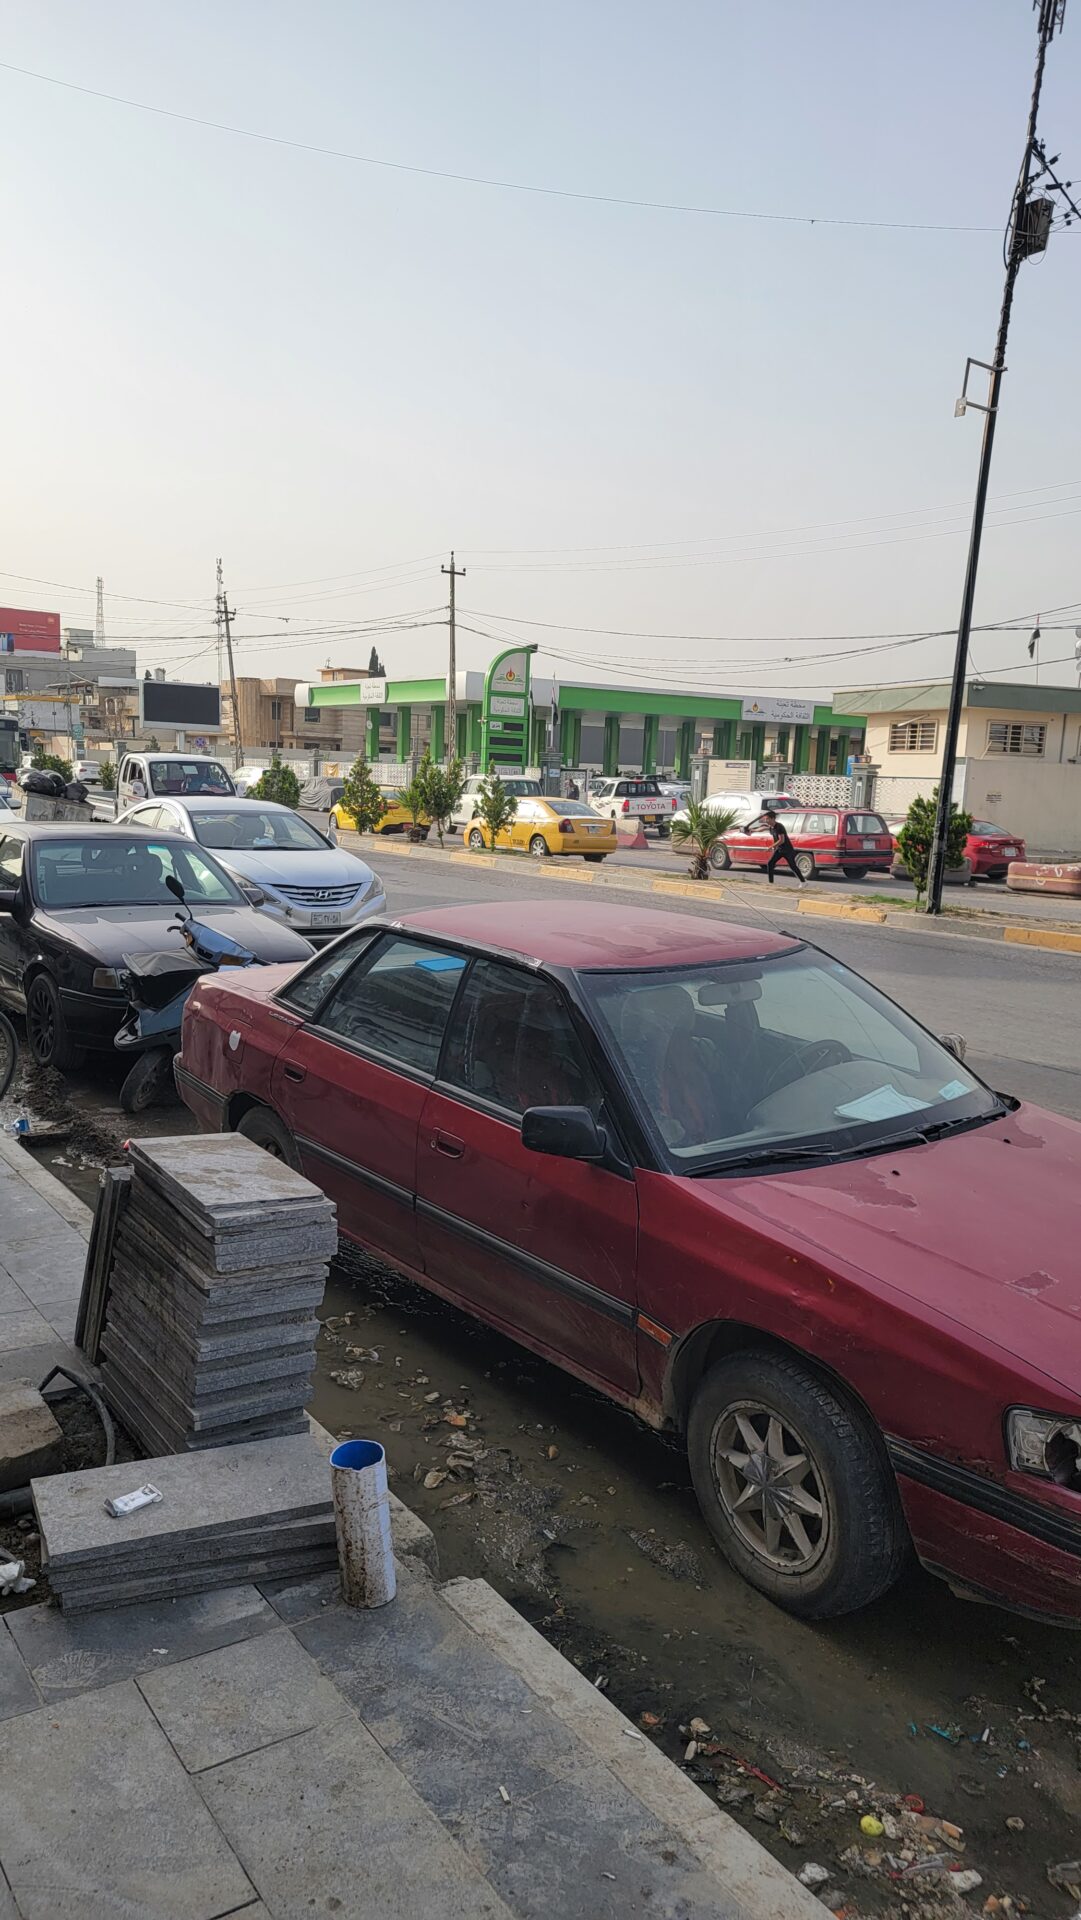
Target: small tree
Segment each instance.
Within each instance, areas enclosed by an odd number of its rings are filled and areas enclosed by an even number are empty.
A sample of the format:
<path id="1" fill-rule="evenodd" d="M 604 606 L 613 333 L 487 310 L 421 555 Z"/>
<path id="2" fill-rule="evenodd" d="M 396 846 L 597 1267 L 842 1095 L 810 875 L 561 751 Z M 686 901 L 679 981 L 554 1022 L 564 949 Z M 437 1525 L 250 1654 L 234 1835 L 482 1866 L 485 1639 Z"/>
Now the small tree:
<path id="1" fill-rule="evenodd" d="M 111 760 L 106 760 L 101 763 L 100 770 L 100 781 L 103 792 L 111 792 L 115 790 L 116 782 L 116 766 Z"/>
<path id="2" fill-rule="evenodd" d="M 387 809 L 385 800 L 372 775 L 369 765 L 363 753 L 356 759 L 344 784 L 339 807 L 351 817 L 358 832 L 375 832 Z"/>
<path id="3" fill-rule="evenodd" d="M 685 817 L 673 819 L 671 837 L 676 846 L 686 847 L 693 857 L 689 873 L 694 880 L 706 880 L 709 875 L 712 854 L 725 833 L 737 823 L 738 815 L 736 809 L 711 809 L 702 800 L 689 800 L 684 811 Z"/>
<path id="4" fill-rule="evenodd" d="M 406 788 L 399 789 L 398 798 L 401 804 L 410 815 L 411 821 L 409 836 L 411 840 L 418 841 L 423 837 L 425 829 L 421 822 L 427 820 L 426 807 L 426 796 L 423 781 L 418 773 Z"/>
<path id="5" fill-rule="evenodd" d="M 466 775 L 463 763 L 460 758 L 454 758 L 446 765 L 435 764 L 427 751 L 418 770 L 417 781 L 423 792 L 423 814 L 436 829 L 441 847 L 444 843 L 444 834 L 461 799 L 465 787 Z"/>
<path id="6" fill-rule="evenodd" d="M 496 772 L 492 771 L 479 788 L 477 796 L 477 813 L 488 833 L 492 851 L 497 850 L 498 835 L 510 825 L 518 811 L 517 797 L 510 793 Z"/>
<path id="7" fill-rule="evenodd" d="M 157 736 L 152 734 L 148 743 L 148 751 L 153 752 L 158 752 L 161 750 Z"/>
<path id="8" fill-rule="evenodd" d="M 295 808 L 300 804 L 300 785 L 296 773 L 290 766 L 283 764 L 279 752 L 275 749 L 269 766 L 250 790 L 251 797 Z"/>
<path id="9" fill-rule="evenodd" d="M 898 846 L 906 869 L 915 886 L 918 903 L 926 891 L 938 806 L 939 790 L 936 786 L 931 798 L 921 797 L 914 799 L 910 805 L 906 819 L 897 837 Z M 951 803 L 946 850 L 946 869 L 957 869 L 964 863 L 966 839 L 972 830 L 972 815 L 959 810 L 956 803 Z"/>
<path id="10" fill-rule="evenodd" d="M 72 763 L 54 754 L 47 753 L 39 746 L 34 752 L 31 763 L 34 770 L 55 772 L 61 775 L 65 782 L 71 782 L 73 775 Z"/>

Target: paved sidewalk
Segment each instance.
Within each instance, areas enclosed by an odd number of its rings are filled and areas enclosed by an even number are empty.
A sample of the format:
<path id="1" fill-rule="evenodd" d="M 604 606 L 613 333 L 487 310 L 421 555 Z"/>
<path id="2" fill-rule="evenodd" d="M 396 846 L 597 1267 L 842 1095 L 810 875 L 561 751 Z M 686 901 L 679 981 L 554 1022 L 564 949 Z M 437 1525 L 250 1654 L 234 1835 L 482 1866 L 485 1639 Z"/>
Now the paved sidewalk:
<path id="1" fill-rule="evenodd" d="M 435 1539 L 419 1519 L 394 1502 L 398 1598 L 375 1613 L 345 1608 L 334 1571 L 313 1580 L 264 1583 L 69 1617 L 48 1603 L 0 1615 L 0 1920 L 306 1920 L 335 1913 L 347 1920 L 618 1920 L 816 1920 L 822 1906 L 483 1581 L 435 1582 Z M 0 1214 L 5 1226 L 3 1284 L 24 1298 L 3 1309 L 10 1343 L 1 1357 L 35 1379 L 69 1349 L 89 1214 L 19 1147 L 0 1141 Z"/>

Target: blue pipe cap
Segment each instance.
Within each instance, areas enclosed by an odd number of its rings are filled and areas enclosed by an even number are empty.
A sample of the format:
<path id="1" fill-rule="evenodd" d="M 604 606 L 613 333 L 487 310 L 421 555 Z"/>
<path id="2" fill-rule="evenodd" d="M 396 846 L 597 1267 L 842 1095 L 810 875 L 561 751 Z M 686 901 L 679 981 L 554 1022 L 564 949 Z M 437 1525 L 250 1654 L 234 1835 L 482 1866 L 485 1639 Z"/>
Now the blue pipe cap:
<path id="1" fill-rule="evenodd" d="M 385 1450 L 379 1442 L 360 1439 L 353 1439 L 337 1444 L 330 1456 L 330 1465 L 334 1468 L 342 1468 L 360 1471 L 376 1466 L 385 1460 Z"/>

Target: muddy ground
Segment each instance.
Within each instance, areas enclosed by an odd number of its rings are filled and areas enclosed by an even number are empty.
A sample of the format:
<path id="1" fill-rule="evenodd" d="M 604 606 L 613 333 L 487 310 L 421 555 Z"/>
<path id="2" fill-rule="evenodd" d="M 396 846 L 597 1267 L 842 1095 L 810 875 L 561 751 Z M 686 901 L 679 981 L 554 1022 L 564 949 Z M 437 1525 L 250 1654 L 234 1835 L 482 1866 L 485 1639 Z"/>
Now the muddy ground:
<path id="1" fill-rule="evenodd" d="M 748 1589 L 719 1558 L 698 1514 L 682 1452 L 565 1375 L 365 1257 L 347 1249 L 331 1271 L 311 1410 L 335 1434 L 369 1434 L 385 1442 L 396 1491 L 435 1529 L 445 1576 L 483 1574 L 792 1870 L 818 1864 L 830 1909 L 873 1919 L 983 1911 L 1065 1920 L 1081 1908 L 1070 1874 L 1047 1875 L 1081 1853 L 1081 1639 L 960 1601 L 914 1567 L 888 1597 L 860 1616 L 824 1625 L 797 1623 Z M 116 1158 L 128 1133 L 188 1131 L 184 1109 L 160 1109 L 132 1124 L 114 1110 L 112 1082 L 96 1073 L 71 1083 L 54 1076 L 26 1078 L 0 1114 L 27 1111 L 43 1141 L 33 1153 L 83 1198 L 93 1200 L 101 1161 Z M 886 1831 L 861 1832 L 865 1814 Z M 973 1870 L 981 1884 L 962 1893 Z"/>

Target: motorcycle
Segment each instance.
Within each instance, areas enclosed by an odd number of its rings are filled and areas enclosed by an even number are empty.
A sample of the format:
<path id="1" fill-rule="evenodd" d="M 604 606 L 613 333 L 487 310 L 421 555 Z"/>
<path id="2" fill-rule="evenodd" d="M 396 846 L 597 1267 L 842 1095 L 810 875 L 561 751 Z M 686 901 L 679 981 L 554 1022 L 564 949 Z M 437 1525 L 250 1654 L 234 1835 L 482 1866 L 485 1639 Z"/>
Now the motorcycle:
<path id="1" fill-rule="evenodd" d="M 140 1113 L 153 1104 L 171 1082 L 173 1057 L 180 1043 L 183 1009 L 197 979 L 222 967 L 255 965 L 256 956 L 229 936 L 196 919 L 186 904 L 182 885 L 170 874 L 165 884 L 181 903 L 170 931 L 178 933 L 185 945 L 172 951 L 126 956 L 122 981 L 128 997 L 129 1011 L 113 1042 L 120 1052 L 134 1051 L 137 1055 L 120 1088 L 120 1104 L 125 1113 Z"/>

